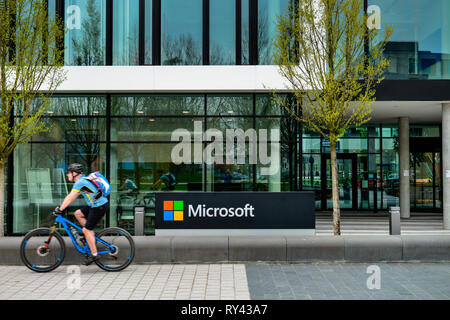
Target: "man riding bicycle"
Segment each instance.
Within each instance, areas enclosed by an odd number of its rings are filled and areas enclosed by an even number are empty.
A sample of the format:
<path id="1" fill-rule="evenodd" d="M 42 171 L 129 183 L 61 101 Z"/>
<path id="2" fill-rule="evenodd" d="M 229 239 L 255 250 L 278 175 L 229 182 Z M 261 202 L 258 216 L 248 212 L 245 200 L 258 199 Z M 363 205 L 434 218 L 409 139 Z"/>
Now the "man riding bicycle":
<path id="1" fill-rule="evenodd" d="M 67 176 L 69 181 L 74 183 L 72 190 L 66 197 L 61 205 L 54 210 L 54 214 L 62 214 L 64 210 L 82 194 L 88 205 L 75 211 L 75 216 L 79 223 L 83 228 L 83 233 L 87 242 L 92 255 L 88 257 L 84 265 L 89 265 L 98 259 L 97 252 L 94 229 L 97 224 L 108 210 L 109 206 L 108 200 L 98 189 L 94 183 L 87 179 L 87 177 L 83 175 L 84 172 L 83 165 L 76 163 L 69 165 L 67 172 Z"/>

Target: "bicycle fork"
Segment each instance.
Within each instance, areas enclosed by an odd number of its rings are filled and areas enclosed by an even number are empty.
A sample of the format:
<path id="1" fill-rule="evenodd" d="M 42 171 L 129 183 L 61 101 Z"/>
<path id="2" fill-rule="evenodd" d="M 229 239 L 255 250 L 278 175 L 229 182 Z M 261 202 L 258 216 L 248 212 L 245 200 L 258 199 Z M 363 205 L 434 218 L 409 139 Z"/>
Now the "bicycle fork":
<path id="1" fill-rule="evenodd" d="M 47 250 L 50 244 L 52 238 L 57 226 L 57 225 L 56 221 L 55 224 L 52 226 L 48 240 L 44 242 L 45 244 L 45 245 L 44 249 Z"/>

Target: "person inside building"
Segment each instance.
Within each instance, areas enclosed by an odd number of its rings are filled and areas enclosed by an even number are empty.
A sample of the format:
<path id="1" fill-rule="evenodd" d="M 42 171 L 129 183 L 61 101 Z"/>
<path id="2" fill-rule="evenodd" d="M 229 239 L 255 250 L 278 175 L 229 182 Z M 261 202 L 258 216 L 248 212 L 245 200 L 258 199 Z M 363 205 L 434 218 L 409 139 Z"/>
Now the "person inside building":
<path id="1" fill-rule="evenodd" d="M 158 174 L 160 177 L 158 181 L 154 184 L 152 189 L 156 190 L 167 191 L 171 191 L 175 189 L 176 179 L 175 175 L 169 171 L 168 170 L 165 174 L 163 170 L 158 170 Z"/>
<path id="2" fill-rule="evenodd" d="M 139 193 L 138 188 L 134 182 L 129 176 L 124 176 L 122 179 L 122 184 L 119 188 L 119 191 L 125 191 L 125 195 L 130 198 L 132 198 L 136 196 Z"/>

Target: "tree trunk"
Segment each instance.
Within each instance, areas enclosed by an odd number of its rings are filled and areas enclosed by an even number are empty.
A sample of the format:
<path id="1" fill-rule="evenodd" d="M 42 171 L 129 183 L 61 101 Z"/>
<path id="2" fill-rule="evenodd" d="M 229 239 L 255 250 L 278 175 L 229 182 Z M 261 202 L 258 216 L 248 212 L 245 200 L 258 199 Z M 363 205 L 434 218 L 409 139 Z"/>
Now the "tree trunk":
<path id="1" fill-rule="evenodd" d="M 5 211 L 4 213 L 5 201 L 5 164 L 2 162 L 0 162 L 0 237 L 4 237 L 4 226 L 5 228 L 4 221 L 4 217 Z"/>
<path id="2" fill-rule="evenodd" d="M 341 235 L 340 220 L 340 209 L 339 196 L 338 173 L 337 161 L 336 146 L 336 142 L 330 142 L 331 156 L 331 161 L 332 183 L 332 189 L 333 211 L 333 227 L 334 235 Z"/>

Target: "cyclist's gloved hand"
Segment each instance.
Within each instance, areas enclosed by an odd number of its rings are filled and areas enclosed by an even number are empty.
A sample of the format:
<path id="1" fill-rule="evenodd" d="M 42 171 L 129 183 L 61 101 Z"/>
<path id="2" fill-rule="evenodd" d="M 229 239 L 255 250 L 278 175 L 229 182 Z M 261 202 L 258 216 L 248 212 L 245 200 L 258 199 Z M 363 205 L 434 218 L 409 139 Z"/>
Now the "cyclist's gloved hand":
<path id="1" fill-rule="evenodd" d="M 63 213 L 63 211 L 61 211 L 59 206 L 55 208 L 53 212 L 53 215 L 58 216 L 58 215 L 62 215 Z"/>

